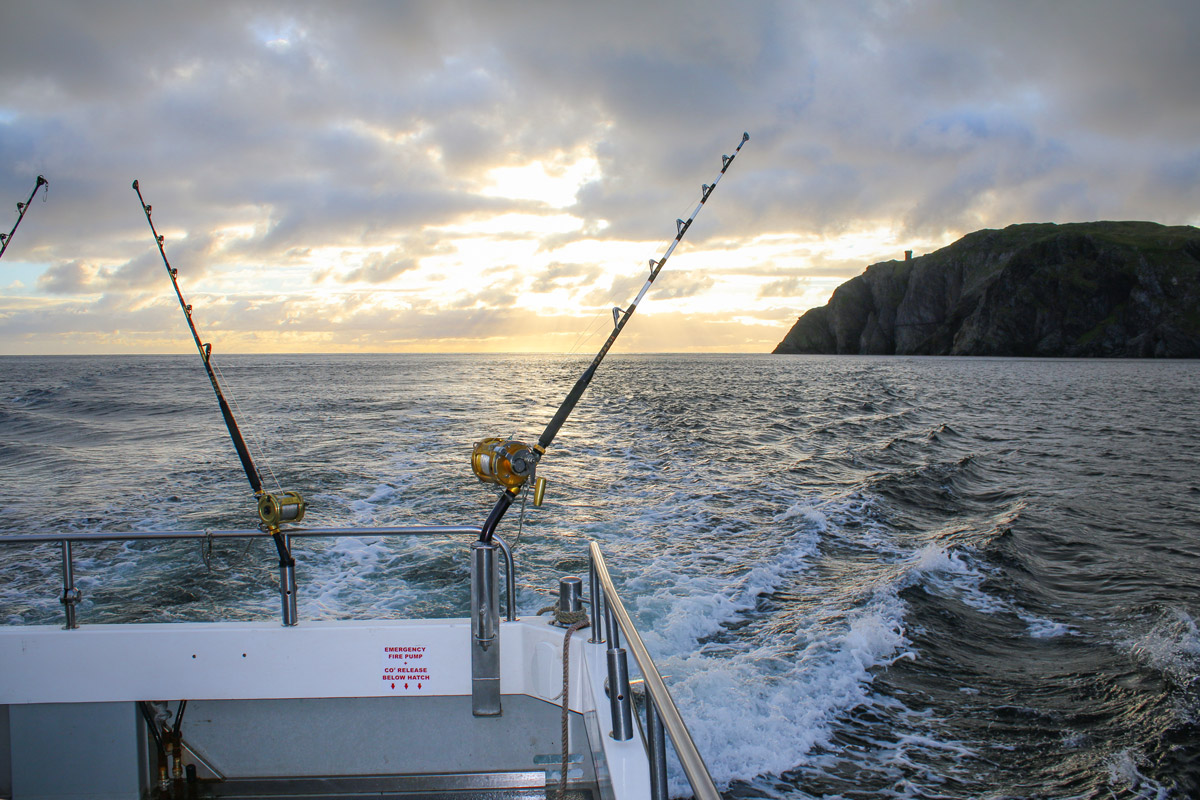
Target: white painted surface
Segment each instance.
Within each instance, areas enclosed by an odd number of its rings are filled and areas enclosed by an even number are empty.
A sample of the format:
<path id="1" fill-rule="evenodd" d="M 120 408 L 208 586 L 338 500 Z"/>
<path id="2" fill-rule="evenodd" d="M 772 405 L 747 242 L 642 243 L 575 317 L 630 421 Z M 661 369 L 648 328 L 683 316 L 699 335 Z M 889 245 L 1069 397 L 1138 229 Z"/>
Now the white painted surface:
<path id="1" fill-rule="evenodd" d="M 171 623 L 84 626 L 71 631 L 49 626 L 0 628 L 0 704 L 103 703 L 169 699 L 210 700 L 286 699 L 458 695 L 471 695 L 469 620 L 344 621 L 310 622 L 286 629 L 275 622 Z M 608 703 L 604 690 L 606 644 L 587 644 L 587 629 L 572 636 L 570 708 L 577 712 L 598 711 L 603 746 L 617 799 L 649 797 L 648 768 L 640 737 L 622 743 L 611 739 Z M 561 693 L 562 630 L 537 618 L 501 624 L 501 683 L 504 694 L 522 694 L 552 701 Z"/>
<path id="2" fill-rule="evenodd" d="M 382 680 L 382 664 L 387 647 L 425 648 L 419 652 L 427 680 L 410 683 L 412 693 L 470 694 L 469 624 L 464 620 L 420 620 L 416 621 L 351 621 L 311 622 L 287 629 L 274 622 L 180 623 L 84 626 L 70 631 L 48 626 L 0 629 L 0 703 L 103 702 L 179 698 L 212 699 L 350 697 L 389 696 L 400 693 Z"/>
<path id="3" fill-rule="evenodd" d="M 52 626 L 0 627 L 0 704 L 98 702 L 158 699 L 262 699 L 470 694 L 469 622 L 464 619 L 444 620 L 348 621 L 309 622 L 287 629 L 274 622 L 168 623 L 83 626 L 71 631 Z M 504 692 L 553 699 L 561 692 L 562 630 L 537 619 L 501 624 L 501 681 Z M 586 711 L 596 707 L 577 679 L 570 698 L 572 710 Z M 572 658 L 580 660 L 587 633 L 582 631 L 572 638 Z"/>

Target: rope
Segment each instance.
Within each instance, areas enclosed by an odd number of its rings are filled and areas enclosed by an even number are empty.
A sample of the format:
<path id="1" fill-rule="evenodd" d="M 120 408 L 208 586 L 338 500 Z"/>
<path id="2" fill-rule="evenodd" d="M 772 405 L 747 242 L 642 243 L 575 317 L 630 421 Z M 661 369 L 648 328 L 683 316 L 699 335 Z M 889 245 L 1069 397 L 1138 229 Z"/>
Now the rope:
<path id="1" fill-rule="evenodd" d="M 562 755 L 560 779 L 557 796 L 557 800 L 564 800 L 568 781 L 569 735 L 569 647 L 572 634 L 589 625 L 585 612 L 577 612 L 583 615 L 583 619 L 573 623 L 567 630 L 564 638 L 563 663 L 563 684 L 561 729 Z M 574 614 L 562 614 L 562 616 L 574 616 Z M 556 618 L 561 614 L 556 612 Z"/>
<path id="2" fill-rule="evenodd" d="M 580 622 L 588 621 L 588 612 L 584 609 L 574 612 L 563 612 L 558 610 L 558 606 L 556 605 L 547 606 L 537 611 L 535 615 L 539 616 L 548 612 L 554 612 L 554 620 L 556 624 L 562 627 L 568 627 Z"/>
<path id="3" fill-rule="evenodd" d="M 588 612 L 582 608 L 576 612 L 561 612 L 555 604 L 536 611 L 538 616 L 548 612 L 553 612 L 555 624 L 567 627 L 564 638 L 563 653 L 563 678 L 561 731 L 562 753 L 560 780 L 556 800 L 564 800 L 568 776 L 569 744 L 569 649 L 571 636 L 577 631 L 589 626 Z"/>

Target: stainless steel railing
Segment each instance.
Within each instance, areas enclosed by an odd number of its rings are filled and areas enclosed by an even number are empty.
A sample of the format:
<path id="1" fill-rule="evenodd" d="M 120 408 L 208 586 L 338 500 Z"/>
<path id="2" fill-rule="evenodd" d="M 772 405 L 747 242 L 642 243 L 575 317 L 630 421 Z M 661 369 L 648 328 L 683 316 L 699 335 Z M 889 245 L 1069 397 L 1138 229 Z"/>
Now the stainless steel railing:
<path id="1" fill-rule="evenodd" d="M 259 529 L 234 529 L 230 530 L 191 530 L 183 531 L 36 533 L 0 535 L 0 545 L 60 543 L 62 556 L 63 592 L 59 600 L 63 603 L 67 629 L 77 629 L 76 607 L 82 596 L 74 583 L 73 544 L 110 541 L 212 540 L 234 538 L 253 538 L 268 535 Z M 354 528 L 349 527 L 327 528 L 293 528 L 280 530 L 286 539 L 309 538 L 431 536 L 448 536 L 465 535 L 479 538 L 481 528 L 468 526 L 404 526 L 398 527 Z M 505 557 L 506 620 L 515 620 L 515 567 L 509 546 L 498 536 L 493 538 Z M 281 583 L 281 594 L 292 599 L 293 609 L 296 590 L 293 569 Z M 289 603 L 285 601 L 283 608 L 284 625 L 295 624 L 294 615 L 289 617 Z"/>
<path id="2" fill-rule="evenodd" d="M 666 686 L 616 590 L 604 558 L 596 541 L 589 544 L 592 642 L 608 642 L 609 693 L 613 737 L 623 741 L 633 737 L 632 707 L 626 649 L 620 645 L 623 634 L 644 681 L 646 690 L 645 729 L 649 757 L 652 800 L 666 800 L 666 736 L 670 739 L 697 800 L 720 800 L 720 796 Z M 113 541 L 206 540 L 261 537 L 266 534 L 258 529 L 212 530 L 121 532 L 31 533 L 0 536 L 0 545 L 60 543 L 62 556 L 63 592 L 62 597 L 68 630 L 77 628 L 76 608 L 81 596 L 74 584 L 73 544 Z M 481 528 L 466 526 L 407 526 L 367 528 L 296 528 L 280 530 L 288 539 L 316 537 L 472 536 L 478 538 Z M 497 535 L 492 540 L 500 549 L 505 559 L 506 620 L 515 621 L 515 565 L 508 545 Z M 295 596 L 295 585 L 281 587 L 281 594 Z M 293 624 L 285 601 L 284 624 Z"/>
<path id="3" fill-rule="evenodd" d="M 666 800 L 666 751 L 663 730 L 668 735 L 697 800 L 720 800 L 720 796 L 664 682 L 616 591 L 602 553 L 594 540 L 589 546 L 591 565 L 590 576 L 592 641 L 608 641 L 608 674 L 613 738 L 628 739 L 632 737 L 631 701 L 625 650 L 619 642 L 622 632 L 644 679 L 646 690 L 646 733 L 650 759 L 652 800 Z M 599 638 L 603 630 L 606 638 Z M 601 629 L 601 616 L 605 625 Z"/>

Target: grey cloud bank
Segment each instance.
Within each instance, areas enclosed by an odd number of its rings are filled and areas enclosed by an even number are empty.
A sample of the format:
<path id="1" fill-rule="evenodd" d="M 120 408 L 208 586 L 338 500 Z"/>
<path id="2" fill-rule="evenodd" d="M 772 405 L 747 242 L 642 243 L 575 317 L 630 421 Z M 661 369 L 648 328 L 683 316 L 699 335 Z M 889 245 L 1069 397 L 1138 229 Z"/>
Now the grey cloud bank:
<path id="1" fill-rule="evenodd" d="M 289 331 L 311 330 L 310 347 L 347 326 L 364 331 L 355 346 L 438 346 L 446 334 L 462 346 L 507 335 L 524 295 L 554 285 L 595 311 L 612 291 L 641 281 L 639 262 L 629 263 L 630 280 L 602 278 L 597 265 L 556 249 L 579 242 L 661 241 L 744 129 L 753 140 L 688 239 L 693 250 L 711 245 L 734 254 L 726 275 L 763 276 L 747 294 L 761 304 L 728 307 L 728 314 L 775 320 L 799 310 L 809 280 L 830 272 L 827 257 L 813 257 L 810 272 L 756 255 L 749 244 L 762 236 L 831 235 L 876 228 L 945 242 L 973 229 L 1027 221 L 1146 219 L 1174 225 L 1200 222 L 1200 50 L 1200 4 L 1189 2 L 907 3 L 436 3 L 422 4 L 234 3 L 185 4 L 9 2 L 0 11 L 0 201 L 22 199 L 39 172 L 51 180 L 48 201 L 34 208 L 0 267 L 0 320 L 12 352 L 35 350 L 48 334 L 62 347 L 97 348 L 95 332 L 148 324 L 138 341 L 171 340 L 179 320 L 145 313 L 145 305 L 171 300 L 129 183 L 139 177 L 168 240 L 168 254 L 220 319 L 236 313 L 239 293 L 262 294 L 260 281 L 314 291 L 286 320 Z M 492 291 L 470 284 L 458 298 L 430 292 L 384 312 L 361 303 L 351 284 L 383 287 L 410 282 L 457 248 L 438 235 L 508 213 L 551 219 L 566 212 L 579 223 L 574 230 L 539 233 L 549 262 Z M 566 209 L 527 199 L 485 195 L 490 168 L 586 158 L 597 168 Z M 660 300 L 698 298 L 721 282 L 680 263 L 684 272 Z M 364 253 L 324 267 L 309 266 L 310 253 L 339 247 Z M 252 318 L 261 339 L 284 325 L 263 311 Z M 835 262 L 838 275 L 891 254 Z"/>

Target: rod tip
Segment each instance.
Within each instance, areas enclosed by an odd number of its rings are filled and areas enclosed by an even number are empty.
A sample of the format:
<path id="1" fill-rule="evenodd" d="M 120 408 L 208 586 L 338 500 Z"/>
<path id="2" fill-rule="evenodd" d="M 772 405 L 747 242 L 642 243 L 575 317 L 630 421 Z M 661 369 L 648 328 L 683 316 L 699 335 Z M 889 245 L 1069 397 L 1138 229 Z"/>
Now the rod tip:
<path id="1" fill-rule="evenodd" d="M 137 179 L 134 179 L 132 183 L 132 187 L 135 191 L 139 189 L 139 183 Z"/>

